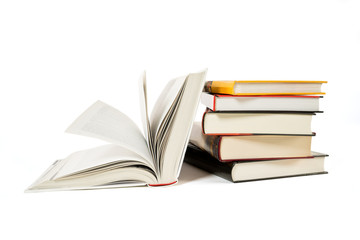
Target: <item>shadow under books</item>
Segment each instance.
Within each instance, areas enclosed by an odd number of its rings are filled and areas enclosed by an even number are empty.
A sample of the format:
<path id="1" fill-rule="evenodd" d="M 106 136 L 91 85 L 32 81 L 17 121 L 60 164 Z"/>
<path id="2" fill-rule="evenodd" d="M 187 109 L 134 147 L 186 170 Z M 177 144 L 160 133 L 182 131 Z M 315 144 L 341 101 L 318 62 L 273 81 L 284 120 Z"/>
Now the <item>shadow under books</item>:
<path id="1" fill-rule="evenodd" d="M 178 185 L 183 184 L 197 180 L 210 177 L 213 175 L 209 173 L 193 166 L 189 164 L 185 163 L 183 163 L 180 174 L 179 178 Z"/>

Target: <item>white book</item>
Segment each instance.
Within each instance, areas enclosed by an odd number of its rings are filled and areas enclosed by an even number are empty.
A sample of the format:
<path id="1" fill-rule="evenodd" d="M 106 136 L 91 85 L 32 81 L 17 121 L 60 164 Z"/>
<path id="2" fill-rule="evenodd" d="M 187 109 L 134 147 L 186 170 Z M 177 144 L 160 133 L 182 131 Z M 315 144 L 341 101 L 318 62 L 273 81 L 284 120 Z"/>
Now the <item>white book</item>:
<path id="1" fill-rule="evenodd" d="M 143 133 L 131 119 L 118 110 L 105 103 L 98 101 L 91 106 L 72 123 L 65 132 L 106 140 L 109 144 L 86 150 L 76 152 L 64 159 L 55 161 L 43 174 L 38 180 L 29 187 L 26 191 L 37 191 L 104 188 L 139 186 L 157 186 L 173 184 L 177 182 L 198 104 L 201 92 L 205 82 L 206 70 L 198 73 L 193 73 L 169 81 L 158 98 L 150 117 L 147 108 L 147 96 L 145 71 L 139 80 L 141 111 L 143 126 Z"/>
<path id="2" fill-rule="evenodd" d="M 203 133 L 213 135 L 227 135 L 250 134 L 279 134 L 302 135 L 313 135 L 311 128 L 311 121 L 314 114 L 305 112 L 301 113 L 281 112 L 214 112 L 209 110 L 204 113 L 202 121 L 202 127 Z"/>
<path id="3" fill-rule="evenodd" d="M 294 111 L 315 112 L 319 112 L 319 99 L 323 96 L 295 95 L 260 95 L 256 96 L 246 95 L 228 95 L 214 94 L 203 92 L 201 96 L 201 103 L 213 111 Z"/>

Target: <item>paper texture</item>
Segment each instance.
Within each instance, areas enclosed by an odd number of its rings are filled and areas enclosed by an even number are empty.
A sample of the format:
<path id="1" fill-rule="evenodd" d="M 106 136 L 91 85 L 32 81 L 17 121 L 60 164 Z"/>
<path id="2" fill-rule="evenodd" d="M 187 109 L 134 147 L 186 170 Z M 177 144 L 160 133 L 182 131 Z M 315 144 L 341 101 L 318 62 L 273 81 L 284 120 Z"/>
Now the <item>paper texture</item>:
<path id="1" fill-rule="evenodd" d="M 148 161 L 153 161 L 145 139 L 143 135 L 135 123 L 127 116 L 118 110 L 100 101 L 97 101 L 91 106 L 70 125 L 65 132 L 101 139 L 124 147 L 137 153 Z"/>
<path id="2" fill-rule="evenodd" d="M 138 82 L 139 88 L 139 98 L 141 118 L 145 137 L 147 141 L 149 149 L 153 159 L 154 159 L 154 154 L 153 143 L 150 128 L 149 116 L 148 112 L 147 99 L 147 93 L 146 76 L 146 72 L 144 71 Z"/>

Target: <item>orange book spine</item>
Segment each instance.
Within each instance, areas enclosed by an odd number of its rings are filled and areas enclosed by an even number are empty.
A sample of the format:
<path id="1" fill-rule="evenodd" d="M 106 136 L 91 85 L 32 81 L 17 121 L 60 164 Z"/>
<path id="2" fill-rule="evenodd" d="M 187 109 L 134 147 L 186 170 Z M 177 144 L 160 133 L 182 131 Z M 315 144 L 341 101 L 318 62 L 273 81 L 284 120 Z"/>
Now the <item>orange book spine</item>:
<path id="1" fill-rule="evenodd" d="M 206 92 L 215 93 L 228 94 L 233 95 L 234 93 L 234 89 L 235 81 L 209 81 L 205 83 L 204 90 Z"/>

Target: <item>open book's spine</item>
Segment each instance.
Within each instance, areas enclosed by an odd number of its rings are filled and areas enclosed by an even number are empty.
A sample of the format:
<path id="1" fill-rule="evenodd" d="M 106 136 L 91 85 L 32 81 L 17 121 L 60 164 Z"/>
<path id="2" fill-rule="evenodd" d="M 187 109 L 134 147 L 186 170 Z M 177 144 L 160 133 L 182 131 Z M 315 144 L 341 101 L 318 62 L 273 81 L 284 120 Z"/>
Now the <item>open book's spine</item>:
<path id="1" fill-rule="evenodd" d="M 165 186 L 172 185 L 177 183 L 177 179 L 176 181 L 169 183 L 154 184 L 148 184 L 148 186 L 153 187 Z"/>

